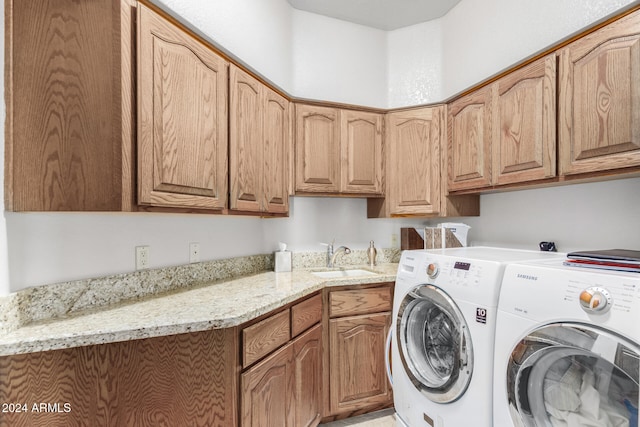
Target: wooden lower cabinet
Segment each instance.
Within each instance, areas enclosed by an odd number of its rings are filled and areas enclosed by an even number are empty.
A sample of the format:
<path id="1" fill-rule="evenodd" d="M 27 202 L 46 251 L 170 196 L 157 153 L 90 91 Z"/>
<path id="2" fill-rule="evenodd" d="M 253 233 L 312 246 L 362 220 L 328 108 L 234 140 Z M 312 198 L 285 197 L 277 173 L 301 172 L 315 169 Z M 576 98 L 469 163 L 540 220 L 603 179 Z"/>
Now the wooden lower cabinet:
<path id="1" fill-rule="evenodd" d="M 338 413 L 348 411 L 355 411 L 367 406 L 389 402 L 391 396 L 391 392 L 386 376 L 384 356 L 384 349 L 386 338 L 391 322 L 391 313 L 365 315 L 334 319 L 330 320 L 330 361 L 331 395 L 330 404 L 332 413 Z"/>
<path id="2" fill-rule="evenodd" d="M 325 299 L 325 342 L 323 379 L 325 383 L 324 403 L 325 407 L 324 421 L 329 421 L 388 407 L 392 405 L 392 391 L 386 376 L 385 359 L 385 350 L 386 339 L 391 323 L 391 310 L 393 299 L 393 290 L 391 282 L 380 285 L 364 285 L 355 289 L 351 287 L 327 292 Z"/>
<path id="3" fill-rule="evenodd" d="M 320 420 L 321 362 L 321 326 L 317 325 L 313 328 L 246 371 L 241 377 L 241 427 L 310 427 L 318 425 Z"/>
<path id="4" fill-rule="evenodd" d="M 292 345 L 287 345 L 274 353 L 260 363 L 243 374 L 241 378 L 241 426 L 245 427 L 274 426 L 293 426 L 292 397 L 292 365 L 293 349 Z"/>
<path id="5" fill-rule="evenodd" d="M 0 427 L 132 426 L 206 426 L 233 427 L 237 425 L 236 378 L 238 362 L 236 328 L 200 332 L 36 353 L 0 357 L 0 403 L 21 404 L 21 413 L 16 410 L 0 413 Z"/>
<path id="6" fill-rule="evenodd" d="M 310 427 L 319 425 L 321 415 L 321 410 L 320 401 L 322 385 L 321 379 L 322 357 L 322 335 L 321 326 L 318 325 L 294 341 L 293 346 L 293 362 L 295 409 L 295 418 L 294 427 Z"/>
<path id="7" fill-rule="evenodd" d="M 1 413 L 0 427 L 125 426 L 316 427 L 322 419 L 339 418 L 392 406 L 391 389 L 386 378 L 384 361 L 385 339 L 390 327 L 393 283 L 345 287 L 312 296 L 245 326 L 43 352 L 0 357 L 0 403 L 14 404 L 12 411 Z M 253 359 L 247 358 L 247 349 L 268 347 L 256 344 L 260 339 L 270 341 L 281 335 L 272 333 L 290 322 L 295 325 L 289 338 Z"/>

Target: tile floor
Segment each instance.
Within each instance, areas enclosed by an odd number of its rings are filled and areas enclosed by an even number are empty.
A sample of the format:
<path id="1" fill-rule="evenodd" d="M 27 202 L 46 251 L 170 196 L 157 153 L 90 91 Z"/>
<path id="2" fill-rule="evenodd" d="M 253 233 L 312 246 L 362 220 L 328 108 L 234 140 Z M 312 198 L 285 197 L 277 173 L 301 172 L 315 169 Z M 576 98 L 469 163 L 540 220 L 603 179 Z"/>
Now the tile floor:
<path id="1" fill-rule="evenodd" d="M 401 425 L 396 422 L 395 413 L 393 409 L 389 409 L 380 411 L 363 415 L 343 420 L 331 422 L 326 424 L 320 424 L 320 427 L 398 427 Z"/>

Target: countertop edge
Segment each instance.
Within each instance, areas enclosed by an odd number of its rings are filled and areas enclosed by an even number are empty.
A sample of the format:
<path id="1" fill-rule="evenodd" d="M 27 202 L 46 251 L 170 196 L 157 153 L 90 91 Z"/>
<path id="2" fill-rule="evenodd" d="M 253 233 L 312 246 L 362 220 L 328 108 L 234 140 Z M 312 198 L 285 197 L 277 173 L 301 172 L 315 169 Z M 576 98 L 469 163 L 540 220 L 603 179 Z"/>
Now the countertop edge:
<path id="1" fill-rule="evenodd" d="M 374 276 L 359 276 L 335 279 L 324 279 L 313 276 L 308 269 L 287 273 L 276 273 L 267 271 L 246 277 L 232 279 L 169 295 L 139 301 L 119 307 L 105 309 L 92 313 L 79 315 L 69 318 L 55 319 L 37 324 L 21 327 L 0 337 L 0 356 L 7 356 L 127 341 L 203 331 L 236 327 L 302 298 L 329 287 L 394 282 L 397 264 L 390 263 L 378 267 L 379 273 Z M 164 322 L 167 318 L 153 314 L 153 310 L 163 306 L 169 307 L 173 305 L 172 300 L 189 298 L 188 292 L 216 295 L 217 290 L 224 292 L 233 292 L 235 286 L 241 292 L 248 287 L 255 293 L 257 301 L 249 301 L 246 309 L 237 309 L 228 315 L 220 314 L 203 315 L 194 320 L 177 318 L 175 322 Z M 85 323 L 89 325 L 104 322 L 104 318 L 117 317 L 119 313 L 130 315 L 140 309 L 139 318 L 148 319 L 147 323 L 136 319 L 137 326 L 127 327 L 118 326 L 111 329 L 88 326 L 89 331 L 83 333 L 76 329 Z M 273 283 L 281 279 L 291 288 L 278 295 L 273 295 Z M 237 294 L 227 300 L 222 297 L 216 302 L 221 306 L 237 304 Z M 195 301 L 202 308 L 208 304 Z M 262 282 L 264 284 L 252 286 L 252 282 Z M 263 294 L 273 298 L 262 298 Z"/>

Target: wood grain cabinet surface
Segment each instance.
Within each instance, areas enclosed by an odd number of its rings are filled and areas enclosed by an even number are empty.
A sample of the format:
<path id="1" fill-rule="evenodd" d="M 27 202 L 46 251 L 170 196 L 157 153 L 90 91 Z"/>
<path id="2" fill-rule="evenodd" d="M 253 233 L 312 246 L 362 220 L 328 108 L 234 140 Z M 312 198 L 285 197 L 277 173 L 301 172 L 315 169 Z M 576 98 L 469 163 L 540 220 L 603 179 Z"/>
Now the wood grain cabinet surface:
<path id="1" fill-rule="evenodd" d="M 140 3 L 138 7 L 138 47 L 137 52 L 138 74 L 138 203 L 145 205 L 205 209 L 222 209 L 226 207 L 227 197 L 227 93 L 228 63 L 208 47 Z"/>
<path id="2" fill-rule="evenodd" d="M 381 114 L 352 110 L 340 110 L 341 134 L 341 184 L 340 191 L 344 193 L 379 195 L 383 193 L 383 118 Z"/>
<path id="3" fill-rule="evenodd" d="M 296 180 L 295 191 L 301 193 L 316 193 L 373 196 L 383 194 L 383 152 L 382 115 L 370 112 L 326 107 L 297 103 L 296 108 L 296 140 L 295 144 L 296 154 Z"/>
<path id="4" fill-rule="evenodd" d="M 238 345 L 236 328 L 224 329 L 44 352 L 0 357 L 0 402 L 29 402 L 28 412 L 1 413 L 0 427 L 56 427 L 79 426 L 112 427 L 159 426 L 201 426 L 236 427 L 238 422 L 237 383 Z M 54 412 L 35 412 L 32 405 L 39 402 L 59 404 L 59 409 Z"/>
<path id="5" fill-rule="evenodd" d="M 324 419 L 328 420 L 352 414 L 358 414 L 386 407 L 392 404 L 392 392 L 386 376 L 385 359 L 385 350 L 386 339 L 391 323 L 391 307 L 393 296 L 392 284 L 385 284 L 381 286 L 367 286 L 361 289 L 327 290 L 327 307 L 325 311 L 325 341 L 328 345 L 324 352 L 325 412 Z"/>
<path id="6" fill-rule="evenodd" d="M 640 166 L 640 10 L 571 43 L 560 52 L 559 130 L 560 172 L 563 176 L 612 170 Z"/>
<path id="7" fill-rule="evenodd" d="M 338 193 L 340 186 L 340 132 L 339 111 L 334 108 L 314 106 L 297 103 L 295 107 L 296 115 L 295 123 L 296 179 L 295 192 Z"/>
<path id="8" fill-rule="evenodd" d="M 550 54 L 504 76 L 493 83 L 456 100 L 449 105 L 449 176 L 448 185 L 450 191 L 496 188 L 502 185 L 531 182 L 556 177 L 556 54 Z"/>
<path id="9" fill-rule="evenodd" d="M 488 187 L 491 182 L 491 150 L 492 102 L 491 97 L 492 91 L 489 85 L 453 101 L 448 106 L 448 191 Z"/>
<path id="10" fill-rule="evenodd" d="M 442 105 L 388 113 L 385 118 L 386 139 L 385 144 L 385 199 L 367 199 L 367 216 L 373 218 L 400 216 L 473 216 L 479 214 L 479 199 L 477 195 L 467 195 L 451 196 L 447 195 L 446 132 L 446 106 Z"/>
<path id="11" fill-rule="evenodd" d="M 320 422 L 320 403 L 321 335 L 321 326 L 318 325 L 275 352 L 242 374 L 241 379 L 241 427 L 314 427 Z"/>
<path id="12" fill-rule="evenodd" d="M 288 309 L 271 316 L 242 330 L 242 341 L 243 367 L 247 367 L 289 341 L 291 337 L 290 324 L 290 310 Z"/>
<path id="13" fill-rule="evenodd" d="M 493 161 L 492 169 L 493 175 L 491 184 L 498 185 L 532 181 L 556 177 L 556 54 L 550 54 L 500 79 L 492 85 L 493 93 L 493 118 L 491 146 Z"/>
<path id="14" fill-rule="evenodd" d="M 268 88 L 255 78 L 232 64 L 230 70 L 230 121 L 229 138 L 230 208 L 245 211 L 259 212 L 286 213 L 288 209 L 290 131 L 289 126 L 289 103 L 285 98 Z"/>
<path id="15" fill-rule="evenodd" d="M 242 349 L 243 359 L 240 390 L 241 427 L 314 427 L 319 424 L 321 416 L 322 343 L 321 306 L 321 295 L 317 294 L 276 313 L 272 314 L 242 330 Z"/>
<path id="16" fill-rule="evenodd" d="M 132 108 L 132 24 L 135 20 L 133 1 L 94 0 L 89 2 L 36 0 L 30 1 L 6 0 L 5 5 L 6 39 L 6 60 L 5 89 L 7 109 L 5 152 L 5 208 L 14 211 L 131 211 L 135 204 L 135 180 Z"/>
<path id="17" fill-rule="evenodd" d="M 387 115 L 387 140 L 388 160 L 387 173 L 389 206 L 390 214 L 436 214 L 440 212 L 441 182 L 441 147 L 444 135 L 444 107 L 433 107 L 403 112 L 391 113 Z"/>

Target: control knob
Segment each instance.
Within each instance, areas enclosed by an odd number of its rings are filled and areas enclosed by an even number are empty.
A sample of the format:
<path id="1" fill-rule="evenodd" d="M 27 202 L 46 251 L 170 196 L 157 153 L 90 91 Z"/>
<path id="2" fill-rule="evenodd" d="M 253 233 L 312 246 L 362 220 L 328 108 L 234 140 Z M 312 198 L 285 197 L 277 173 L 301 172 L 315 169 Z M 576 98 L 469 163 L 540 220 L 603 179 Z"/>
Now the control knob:
<path id="1" fill-rule="evenodd" d="M 433 279 L 437 277 L 439 273 L 439 267 L 437 263 L 430 263 L 427 267 L 427 268 L 426 272 L 429 278 Z"/>
<path id="2" fill-rule="evenodd" d="M 598 287 L 591 287 L 580 292 L 580 303 L 583 309 L 588 313 L 604 313 L 610 309 L 612 300 L 610 293 L 605 289 Z"/>

